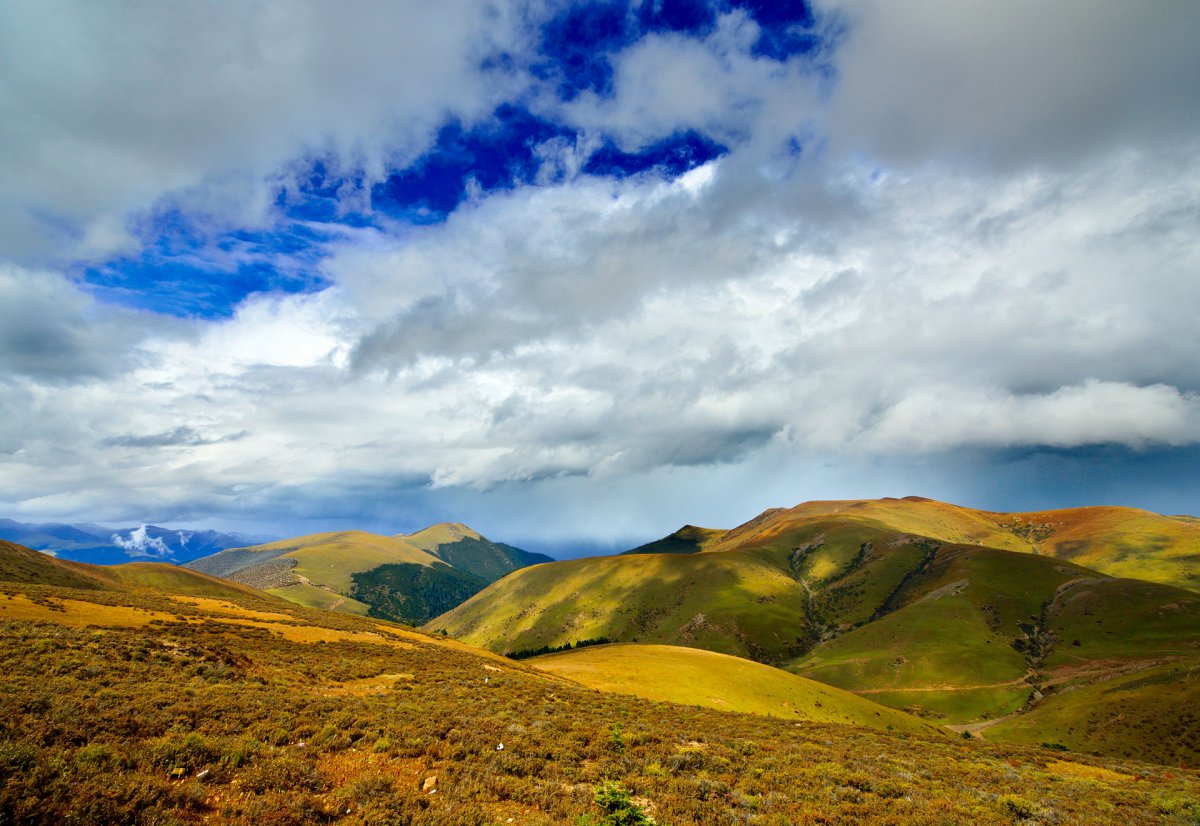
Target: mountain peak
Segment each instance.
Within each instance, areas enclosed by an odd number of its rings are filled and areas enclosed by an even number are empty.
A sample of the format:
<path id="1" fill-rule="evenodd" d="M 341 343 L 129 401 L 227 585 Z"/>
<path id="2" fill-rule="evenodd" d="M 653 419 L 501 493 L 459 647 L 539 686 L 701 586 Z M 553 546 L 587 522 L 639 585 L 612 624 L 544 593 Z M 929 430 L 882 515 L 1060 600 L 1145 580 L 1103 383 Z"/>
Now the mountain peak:
<path id="1" fill-rule="evenodd" d="M 408 541 L 415 546 L 428 551 L 442 545 L 458 542 L 465 539 L 484 540 L 482 535 L 465 524 L 457 522 L 444 522 L 432 525 L 410 534 L 397 536 Z"/>

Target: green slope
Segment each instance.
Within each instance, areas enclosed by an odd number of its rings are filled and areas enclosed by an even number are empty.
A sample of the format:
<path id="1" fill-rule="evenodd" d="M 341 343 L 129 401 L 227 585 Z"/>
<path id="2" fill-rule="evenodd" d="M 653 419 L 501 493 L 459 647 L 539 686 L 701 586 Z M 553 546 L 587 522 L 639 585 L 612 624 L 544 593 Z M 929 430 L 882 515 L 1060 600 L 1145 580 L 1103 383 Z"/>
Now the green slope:
<path id="1" fill-rule="evenodd" d="M 686 525 L 680 529 L 664 538 L 650 542 L 627 551 L 621 553 L 626 554 L 647 554 L 656 553 L 681 554 L 698 553 L 718 540 L 727 532 L 723 530 L 702 528 L 690 525 Z"/>
<path id="2" fill-rule="evenodd" d="M 354 590 L 354 576 L 383 566 L 401 564 L 425 567 L 441 564 L 438 558 L 398 537 L 385 536 L 359 531 L 344 531 L 308 535 L 241 549 L 231 549 L 187 563 L 186 567 L 259 588 L 298 604 L 353 613 L 365 613 L 371 607 L 357 597 Z"/>
<path id="3" fill-rule="evenodd" d="M 1025 678 L 1033 669 L 1025 651 L 1017 649 L 1027 635 L 1022 626 L 1036 626 L 1042 605 L 1064 581 L 1095 573 L 1047 558 L 971 546 L 939 546 L 924 567 L 916 570 L 891 597 L 883 615 L 824 643 L 789 668 L 797 673 L 845 688 L 870 692 L 881 702 L 943 716 L 950 723 L 1006 714 L 1021 707 L 1034 688 Z"/>
<path id="4" fill-rule="evenodd" d="M 606 637 L 616 640 L 688 645 L 769 662 L 784 662 L 807 648 L 806 593 L 779 564 L 751 553 L 633 555 L 572 560 L 531 567 L 514 572 L 459 606 L 427 624 L 428 629 L 444 629 L 458 638 L 499 652 L 560 646 L 579 640 Z"/>
<path id="5" fill-rule="evenodd" d="M 486 580 L 441 562 L 428 566 L 408 563 L 382 565 L 367 571 L 353 574 L 353 592 L 355 599 L 369 606 L 370 615 L 414 625 L 419 625 L 458 605 L 487 586 Z"/>
<path id="6" fill-rule="evenodd" d="M 1043 741 L 1064 742 L 1049 709 L 1064 717 L 1087 709 L 1073 695 L 1091 683 L 1200 657 L 1200 614 L 1194 607 L 1197 594 L 1163 584 L 1114 578 L 1040 552 L 1051 529 L 1011 515 L 992 514 L 921 500 L 811 503 L 789 511 L 773 511 L 723 535 L 702 552 L 686 554 L 634 554 L 543 565 L 514 574 L 427 625 L 499 652 L 554 647 L 592 638 L 698 647 L 774 664 L 899 709 L 908 709 L 944 723 L 986 728 L 1005 715 L 1022 712 L 1044 720 Z M 1182 729 L 1161 741 L 1132 727 L 1118 739 L 1135 753 L 1167 758 L 1188 733 Z M 1134 517 L 1111 509 L 1076 509 L 1054 523 L 1059 535 L 1079 534 L 1082 525 Z M 1169 677 L 1138 689 L 1150 705 L 1178 690 Z M 1015 728 L 1007 722 L 984 732 L 990 738 Z M 1007 545 L 1011 550 L 979 546 L 985 540 Z M 1166 718 L 1179 721 L 1178 709 Z"/>
<path id="7" fill-rule="evenodd" d="M 506 544 L 493 542 L 462 523 L 441 523 L 401 538 L 416 547 L 426 551 L 457 569 L 482 579 L 490 583 L 517 569 L 554 560 L 543 554 L 529 552 Z"/>
<path id="8" fill-rule="evenodd" d="M 648 699 L 798 720 L 856 725 L 907 732 L 937 734 L 942 730 L 910 715 L 867 701 L 853 694 L 752 661 L 698 649 L 660 645 L 618 644 L 593 646 L 539 657 L 528 661 L 533 666 L 599 690 L 630 694 Z"/>
<path id="9" fill-rule="evenodd" d="M 979 732 L 986 740 L 1033 745 L 1051 743 L 1063 745 L 1073 752 L 1102 754 L 1146 760 L 1173 765 L 1200 766 L 1200 657 L 1160 665 L 1105 677 L 1097 682 L 1079 682 L 1049 695 L 1028 712 L 1002 721 Z"/>
<path id="10" fill-rule="evenodd" d="M 305 606 L 380 617 L 417 625 L 462 602 L 492 581 L 522 566 L 550 559 L 488 540 L 461 523 L 442 523 L 408 536 L 387 536 L 355 531 L 314 534 L 247 548 L 231 549 L 188 563 L 187 567 L 258 588 Z"/>
<path id="11" fill-rule="evenodd" d="M 91 572 L 91 566 L 59 560 L 48 555 L 14 543 L 0 540 L 0 582 L 25 583 L 84 589 L 98 589 L 111 587 L 108 583 Z"/>
<path id="12" fill-rule="evenodd" d="M 1200 520 L 1183 516 L 1165 516 L 1138 509 L 1119 507 L 1088 507 L 1024 513 L 1001 513 L 977 510 L 917 497 L 900 499 L 824 501 L 806 502 L 789 510 L 772 510 L 723 536 L 704 550 L 714 552 L 756 546 L 798 529 L 808 523 L 833 519 L 934 539 L 946 543 L 971 544 L 1056 557 L 1115 576 L 1136 578 L 1200 590 Z"/>

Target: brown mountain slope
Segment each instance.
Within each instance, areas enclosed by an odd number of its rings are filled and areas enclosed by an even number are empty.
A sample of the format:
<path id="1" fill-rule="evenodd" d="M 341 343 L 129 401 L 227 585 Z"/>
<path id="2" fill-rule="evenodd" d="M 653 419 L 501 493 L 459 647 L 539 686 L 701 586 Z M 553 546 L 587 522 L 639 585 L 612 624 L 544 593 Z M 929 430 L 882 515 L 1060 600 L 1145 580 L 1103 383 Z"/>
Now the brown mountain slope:
<path id="1" fill-rule="evenodd" d="M 1190 517 L 1166 516 L 1135 508 L 1100 506 L 1033 512 L 1002 513 L 977 510 L 918 497 L 897 499 L 807 502 L 787 510 L 773 508 L 704 548 L 706 554 L 736 549 L 768 547 L 805 524 L 832 518 L 888 529 L 949 543 L 971 544 L 1056 557 L 1111 575 L 1165 583 L 1200 591 L 1200 521 Z"/>
<path id="2" fill-rule="evenodd" d="M 595 800 L 628 794 L 659 823 L 969 823 L 999 826 L 1020 821 L 1054 823 L 1188 824 L 1199 815 L 1200 775 L 1124 759 L 1107 760 L 937 736 L 715 711 L 600 692 L 466 646 L 379 621 L 239 595 L 217 600 L 142 590 L 101 591 L 8 581 L 0 589 L 0 698 L 0 823 L 412 824 L 416 826 L 511 823 L 540 826 L 606 821 Z"/>

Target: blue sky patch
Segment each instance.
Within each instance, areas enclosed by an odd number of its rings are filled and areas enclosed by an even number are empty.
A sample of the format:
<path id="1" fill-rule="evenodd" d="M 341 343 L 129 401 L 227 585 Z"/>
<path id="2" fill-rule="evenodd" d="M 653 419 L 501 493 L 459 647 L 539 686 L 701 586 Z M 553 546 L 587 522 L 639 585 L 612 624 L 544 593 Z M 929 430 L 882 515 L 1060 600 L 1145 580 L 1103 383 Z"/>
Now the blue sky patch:
<path id="1" fill-rule="evenodd" d="M 372 188 L 372 205 L 391 216 L 426 223 L 444 220 L 466 196 L 471 180 L 484 192 L 506 189 L 533 182 L 541 165 L 535 151 L 538 145 L 556 137 L 574 138 L 574 132 L 536 117 L 523 108 L 507 105 L 499 107 L 490 121 L 468 130 L 456 121 L 441 128 L 434 148 L 413 165 L 390 176 L 388 180 Z"/>
<path id="2" fill-rule="evenodd" d="M 735 0 L 732 5 L 746 10 L 760 26 L 760 35 L 751 51 L 754 56 L 783 61 L 795 55 L 807 54 L 817 49 L 821 41 L 813 30 L 815 21 L 812 11 L 806 3 L 793 0 Z"/>
<path id="3" fill-rule="evenodd" d="M 558 95 L 565 100 L 572 100 L 585 90 L 606 96 L 612 93 L 612 67 L 609 56 L 632 42 L 635 33 L 630 25 L 629 8 L 627 2 L 601 2 L 569 6 L 543 27 L 540 51 L 545 59 L 535 65 L 532 70 L 539 79 L 558 83 Z"/>
<path id="4" fill-rule="evenodd" d="M 120 258 L 82 270 L 81 278 L 100 299 L 176 317 L 221 318 L 231 316 L 238 304 L 251 294 L 263 292 L 297 293 L 318 291 L 329 285 L 315 267 L 324 254 L 322 243 L 332 237 L 297 222 L 269 231 L 234 231 L 214 238 L 203 235 L 176 211 L 157 216 L 150 231 L 154 236 L 137 256 Z"/>
<path id="5" fill-rule="evenodd" d="M 644 0 L 636 11 L 636 20 L 642 32 L 675 32 L 701 37 L 709 34 L 715 25 L 717 15 L 715 9 L 705 0 Z"/>
<path id="6" fill-rule="evenodd" d="M 430 150 L 407 168 L 394 171 L 368 191 L 362 170 L 343 170 L 332 157 L 312 159 L 292 183 L 276 193 L 277 228 L 269 231 L 228 232 L 217 237 L 203 234 L 178 210 L 161 210 L 142 227 L 143 252 L 82 269 L 81 277 L 101 299 L 176 316 L 223 317 L 231 315 L 238 303 L 253 292 L 310 292 L 328 286 L 316 271 L 327 241 L 342 227 L 377 226 L 382 216 L 409 224 L 442 223 L 473 191 L 484 194 L 536 183 L 543 164 L 537 147 L 554 139 L 576 142 L 575 129 L 540 117 L 513 101 L 502 105 L 480 123 L 445 122 Z M 720 15 L 741 7 L 762 27 L 755 53 L 777 60 L 815 48 L 814 18 L 807 4 L 758 0 L 609 0 L 565 6 L 544 24 L 536 42 L 538 53 L 530 67 L 535 76 L 552 85 L 561 100 L 570 101 L 583 92 L 611 95 L 613 78 L 612 56 L 647 34 L 670 32 L 699 39 L 711 34 Z M 728 152 L 728 148 L 693 128 L 666 136 L 638 151 L 626 151 L 609 139 L 584 162 L 583 174 L 620 178 L 649 173 L 673 178 Z M 502 54 L 491 57 L 496 71 L 513 70 L 515 56 Z M 561 169 L 551 182 L 562 183 Z"/>
<path id="7" fill-rule="evenodd" d="M 675 177 L 726 153 L 726 147 L 693 130 L 689 130 L 663 139 L 638 152 L 625 152 L 609 142 L 593 153 L 582 169 L 587 174 L 622 178 L 648 171 L 657 171 Z"/>

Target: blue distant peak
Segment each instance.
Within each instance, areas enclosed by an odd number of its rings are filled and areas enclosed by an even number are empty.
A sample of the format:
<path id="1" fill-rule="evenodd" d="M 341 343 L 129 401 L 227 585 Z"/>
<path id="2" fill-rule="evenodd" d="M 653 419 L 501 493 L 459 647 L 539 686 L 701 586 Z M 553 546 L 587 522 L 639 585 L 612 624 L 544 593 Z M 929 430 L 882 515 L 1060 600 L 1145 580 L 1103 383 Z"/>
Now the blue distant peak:
<path id="1" fill-rule="evenodd" d="M 491 119 L 469 130 L 457 122 L 450 123 L 440 130 L 434 147 L 410 167 L 395 173 L 372 189 L 372 205 L 390 215 L 420 222 L 443 221 L 466 196 L 469 183 L 473 180 L 483 192 L 507 189 L 534 181 L 541 165 L 535 153 L 538 145 L 556 137 L 574 139 L 575 133 L 570 129 L 542 120 L 520 107 L 505 105 L 497 109 Z"/>
<path id="2" fill-rule="evenodd" d="M 587 174 L 622 178 L 648 171 L 657 171 L 675 177 L 726 153 L 726 147 L 694 131 L 690 130 L 675 134 L 648 146 L 637 152 L 625 152 L 609 142 L 593 153 L 582 169 Z"/>

